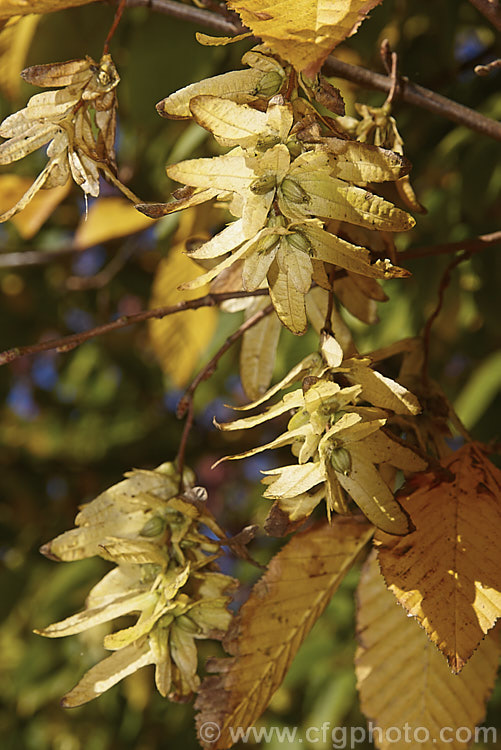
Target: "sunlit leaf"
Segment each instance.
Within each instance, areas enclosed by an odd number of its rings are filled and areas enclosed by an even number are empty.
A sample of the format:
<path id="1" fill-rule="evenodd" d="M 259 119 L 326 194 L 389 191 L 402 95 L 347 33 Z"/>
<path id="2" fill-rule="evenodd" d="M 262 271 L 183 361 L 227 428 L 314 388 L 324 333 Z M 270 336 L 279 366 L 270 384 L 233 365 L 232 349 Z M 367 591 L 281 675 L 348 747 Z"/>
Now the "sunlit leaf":
<path id="1" fill-rule="evenodd" d="M 459 672 L 470 658 L 480 642 L 501 615 L 501 570 L 499 564 L 499 536 L 501 532 L 501 472 L 488 460 L 480 445 L 471 443 L 458 450 L 442 463 L 454 477 L 437 476 L 432 473 L 417 476 L 399 495 L 399 500 L 412 519 L 416 530 L 403 539 L 378 534 L 379 560 L 387 585 L 407 611 L 418 620 L 430 639 L 446 655 L 453 672 Z"/>
<path id="2" fill-rule="evenodd" d="M 475 727 L 485 715 L 485 704 L 494 683 L 500 654 L 499 634 L 494 633 L 487 636 L 460 675 L 453 674 L 442 655 L 428 639 L 425 634 L 395 601 L 386 588 L 375 557 L 371 555 L 363 570 L 357 593 L 357 635 L 360 644 L 355 657 L 357 679 L 363 713 L 373 722 L 372 734 L 376 746 L 382 750 L 401 750 L 414 746 L 429 750 L 443 745 L 458 750 L 466 747 Z"/>
<path id="3" fill-rule="evenodd" d="M 272 3 L 268 0 L 228 0 L 229 7 L 238 12 L 244 25 L 251 29 L 253 33 L 297 69 L 305 72 L 308 76 L 313 77 L 319 70 L 326 57 L 337 44 L 353 34 L 369 11 L 382 0 L 296 0 L 292 3 L 288 0 L 282 0 Z"/>

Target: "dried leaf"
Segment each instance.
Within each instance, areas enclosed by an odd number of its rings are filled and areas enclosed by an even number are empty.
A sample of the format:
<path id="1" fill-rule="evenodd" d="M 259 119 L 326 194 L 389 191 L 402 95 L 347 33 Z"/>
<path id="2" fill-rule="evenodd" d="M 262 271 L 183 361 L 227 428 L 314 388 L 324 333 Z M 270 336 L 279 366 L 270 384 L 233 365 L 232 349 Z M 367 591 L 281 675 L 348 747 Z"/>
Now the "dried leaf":
<path id="1" fill-rule="evenodd" d="M 382 750 L 404 750 L 412 746 L 430 750 L 444 746 L 459 750 L 466 747 L 468 743 L 458 738 L 465 738 L 465 729 L 472 732 L 485 714 L 485 704 L 495 681 L 500 651 L 498 634 L 489 634 L 460 675 L 453 675 L 440 653 L 417 625 L 396 603 L 386 589 L 374 555 L 370 556 L 363 570 L 358 589 L 357 633 L 360 644 L 355 657 L 357 680 L 363 713 L 376 724 L 372 730 L 375 745 Z M 458 728 L 462 728 L 461 734 L 455 735 Z"/>
<path id="2" fill-rule="evenodd" d="M 252 725 L 265 709 L 273 694 L 283 681 L 286 672 L 299 647 L 324 609 L 360 550 L 370 538 L 373 527 L 356 519 L 336 518 L 331 525 L 325 524 L 296 535 L 273 559 L 263 577 L 254 587 L 247 601 L 240 610 L 223 642 L 225 648 L 234 658 L 212 660 L 208 668 L 221 674 L 204 679 L 195 706 L 201 711 L 197 717 L 198 729 L 207 721 L 213 721 L 222 731 L 216 743 L 202 743 L 213 750 L 228 748 L 234 743 L 228 728 L 237 726 L 245 729 Z"/>
<path id="3" fill-rule="evenodd" d="M 501 473 L 487 458 L 479 444 L 470 443 L 452 454 L 442 465 L 455 476 L 451 481 L 430 473 L 418 476 L 399 494 L 398 499 L 411 517 L 416 530 L 403 539 L 397 539 L 378 533 L 379 560 L 387 585 L 407 611 L 417 619 L 431 640 L 446 655 L 453 672 L 459 672 L 470 658 L 482 639 L 501 615 L 501 569 L 499 565 L 499 539 L 501 535 Z"/>
<path id="4" fill-rule="evenodd" d="M 81 219 L 80 223 L 75 232 L 74 243 L 75 247 L 82 249 L 117 238 L 127 236 L 145 230 L 153 225 L 154 221 L 138 212 L 129 200 L 116 196 L 111 197 L 100 197 L 91 204 L 87 215 Z"/>
<path id="5" fill-rule="evenodd" d="M 194 97 L 202 95 L 211 95 L 231 100 L 237 103 L 246 103 L 257 98 L 257 90 L 259 83 L 263 77 L 263 72 L 255 69 L 247 69 L 245 70 L 233 71 L 191 84 L 175 92 L 158 103 L 156 108 L 160 115 L 174 119 L 186 119 L 192 117 L 192 113 L 190 109 L 190 102 Z"/>
<path id="6" fill-rule="evenodd" d="M 304 71 L 311 79 L 316 74 L 327 56 L 335 46 L 354 33 L 369 11 L 382 0 L 297 0 L 293 3 L 288 0 L 279 0 L 275 2 L 268 0 L 228 0 L 229 7 L 238 12 L 244 25 L 251 29 L 255 36 L 259 37 L 284 59 L 291 63 L 297 70 Z"/>
<path id="7" fill-rule="evenodd" d="M 169 375 L 175 385 L 179 388 L 185 386 L 211 341 L 217 325 L 218 315 L 217 309 L 209 306 L 198 310 L 188 310 L 179 315 L 173 315 L 149 322 L 149 330 L 152 344 L 156 355 L 164 372 Z M 195 228 L 197 220 L 202 215 L 195 209 L 190 209 L 182 217 L 176 240 L 171 248 L 168 256 L 159 263 L 153 285 L 150 307 L 170 305 L 201 295 L 199 289 L 192 293 L 178 291 L 179 284 L 198 277 L 198 266 L 184 254 L 184 241 Z M 196 231 L 203 231 L 203 225 Z"/>

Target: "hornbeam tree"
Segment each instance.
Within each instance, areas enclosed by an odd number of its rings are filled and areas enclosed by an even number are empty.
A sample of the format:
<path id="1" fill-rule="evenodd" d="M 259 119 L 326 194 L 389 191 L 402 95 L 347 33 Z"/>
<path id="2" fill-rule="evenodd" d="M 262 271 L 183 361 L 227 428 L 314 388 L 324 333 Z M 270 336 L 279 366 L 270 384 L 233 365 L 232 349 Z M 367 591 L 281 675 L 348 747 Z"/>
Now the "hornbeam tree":
<path id="1" fill-rule="evenodd" d="M 501 654 L 496 622 L 501 615 L 501 473 L 496 466 L 494 425 L 500 354 L 496 353 L 494 247 L 500 240 L 499 99 L 494 98 L 501 11 L 496 2 L 474 0 L 418 9 L 397 0 L 226 0 L 123 0 L 105 5 L 79 0 L 9 0 L 0 4 L 0 84 L 5 98 L 0 150 L 1 287 L 10 324 L 4 327 L 5 427 L 7 497 L 22 498 L 28 468 L 37 499 L 24 501 L 18 543 L 7 543 L 8 596 L 14 607 L 0 638 L 13 675 L 31 657 L 37 668 L 22 682 L 14 705 L 34 730 L 9 729 L 15 746 L 43 748 L 159 747 L 187 714 L 180 705 L 162 713 L 164 704 L 194 702 L 196 740 L 205 748 L 224 749 L 242 740 L 281 742 L 280 736 L 255 734 L 295 723 L 293 741 L 332 746 L 344 726 L 362 747 L 494 747 L 498 729 L 489 717 L 481 733 Z M 103 702 L 102 740 L 56 706 L 58 695 L 65 708 Z M 43 534 L 42 562 L 30 554 Z M 14 596 L 19 569 L 28 585 Z M 50 644 L 32 634 L 49 638 L 78 637 Z M 45 738 L 34 745 L 38 720 Z"/>

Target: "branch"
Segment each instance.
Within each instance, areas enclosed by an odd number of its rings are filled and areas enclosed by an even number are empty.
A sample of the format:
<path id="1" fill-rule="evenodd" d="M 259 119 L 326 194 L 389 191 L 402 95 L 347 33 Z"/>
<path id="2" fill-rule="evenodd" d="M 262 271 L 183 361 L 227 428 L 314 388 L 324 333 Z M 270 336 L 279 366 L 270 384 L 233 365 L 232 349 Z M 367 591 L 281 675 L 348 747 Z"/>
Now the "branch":
<path id="1" fill-rule="evenodd" d="M 405 102 L 427 110 L 489 137 L 501 141 L 501 123 L 494 120 L 421 86 L 412 83 L 404 77 L 399 77 L 400 88 L 399 99 Z M 146 6 L 158 12 L 187 21 L 211 28 L 226 35 L 234 35 L 249 30 L 239 24 L 237 19 L 235 22 L 211 12 L 169 0 L 127 0 L 127 7 Z M 358 84 L 363 87 L 374 89 L 389 93 L 393 85 L 391 77 L 382 75 L 367 69 L 348 64 L 329 55 L 323 69 L 326 74 L 340 77 Z M 488 0 L 475 0 L 481 4 L 492 3 Z"/>
<path id="2" fill-rule="evenodd" d="M 178 418 L 183 418 L 189 403 L 200 383 L 212 376 L 215 371 L 220 358 L 245 332 L 254 326 L 273 311 L 273 306 L 270 302 L 268 306 L 257 312 L 246 321 L 232 334 L 227 338 L 225 342 L 203 369 L 197 375 L 178 404 L 177 413 Z"/>
<path id="3" fill-rule="evenodd" d="M 494 27 L 499 31 L 501 31 L 501 9 L 498 0 L 470 0 L 470 3 L 491 22 Z"/>
<path id="4" fill-rule="evenodd" d="M 438 299 L 437 304 L 434 310 L 427 320 L 424 328 L 423 337 L 423 350 L 422 379 L 424 384 L 428 384 L 428 371 L 430 347 L 431 335 L 431 329 L 434 323 L 441 311 L 443 304 L 446 291 L 450 283 L 452 275 L 452 271 L 462 262 L 470 257 L 470 252 L 465 252 L 458 256 L 451 261 L 446 268 L 441 279 L 438 292 Z"/>
<path id="5" fill-rule="evenodd" d="M 489 137 L 501 141 L 501 123 L 496 121 L 454 101 L 421 86 L 414 84 L 404 77 L 400 77 L 399 81 L 401 88 L 399 99 L 407 103 L 427 110 Z M 324 70 L 327 74 L 341 77 L 365 87 L 379 90 L 385 92 L 390 92 L 392 85 L 392 79 L 364 68 L 358 67 L 329 56 L 324 66 Z"/>
<path id="6" fill-rule="evenodd" d="M 211 359 L 197 375 L 192 382 L 179 402 L 177 408 L 177 417 L 182 418 L 188 411 L 188 415 L 183 432 L 176 461 L 179 473 L 182 474 L 187 441 L 193 422 L 194 409 L 193 408 L 193 401 L 195 392 L 199 385 L 213 375 L 220 359 L 243 334 L 258 323 L 273 311 L 273 305 L 269 304 L 268 306 L 257 312 L 246 321 L 235 331 L 227 338 L 225 342 Z"/>
<path id="7" fill-rule="evenodd" d="M 181 20 L 202 25 L 229 36 L 243 33 L 250 30 L 240 24 L 237 14 L 234 21 L 208 10 L 201 9 L 193 6 L 188 6 L 174 0 L 127 0 L 126 7 L 146 7 L 157 12 L 162 13 Z"/>
<path id="8" fill-rule="evenodd" d="M 427 246 L 420 248 L 413 248 L 398 254 L 399 260 L 407 260 L 430 256 L 435 256 L 445 254 L 451 254 L 460 251 L 467 251 L 469 255 L 479 252 L 495 244 L 501 243 L 501 230 L 493 233 L 479 236 L 479 237 L 451 243 L 445 243 Z"/>
<path id="9" fill-rule="evenodd" d="M 42 251 L 44 250 L 31 250 L 0 253 L 0 268 L 16 268 L 34 265 L 41 265 L 52 262 L 54 260 L 58 260 L 67 256 L 81 252 L 81 250 L 73 246 L 69 246 L 58 250 Z"/>
<path id="10" fill-rule="evenodd" d="M 230 299 L 268 295 L 268 289 L 259 289 L 252 292 L 238 291 L 208 294 L 203 297 L 182 301 L 174 305 L 159 307 L 120 317 L 116 320 L 76 334 L 21 347 L 17 347 L 0 352 L 0 366 L 26 356 L 49 350 L 55 350 L 60 353 L 69 351 L 90 339 L 130 325 L 152 319 L 160 319 L 169 315 L 189 309 L 197 309 L 203 307 L 215 306 L 220 302 Z"/>

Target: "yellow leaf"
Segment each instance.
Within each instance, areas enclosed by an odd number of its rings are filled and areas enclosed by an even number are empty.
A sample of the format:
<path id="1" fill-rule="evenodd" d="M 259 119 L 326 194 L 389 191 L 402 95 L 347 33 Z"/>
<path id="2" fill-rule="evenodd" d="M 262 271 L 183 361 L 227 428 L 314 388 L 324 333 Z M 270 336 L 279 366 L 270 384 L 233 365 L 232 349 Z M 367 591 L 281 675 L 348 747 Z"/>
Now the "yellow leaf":
<path id="1" fill-rule="evenodd" d="M 486 457 L 479 444 L 470 443 L 452 454 L 442 465 L 454 475 L 450 482 L 431 473 L 417 475 L 398 498 L 411 517 L 416 530 L 402 540 L 378 534 L 379 560 L 387 585 L 407 611 L 417 619 L 431 640 L 446 655 L 453 672 L 459 672 L 470 658 L 482 639 L 501 615 L 501 567 L 499 563 L 499 539 L 501 535 L 501 473 Z"/>
<path id="2" fill-rule="evenodd" d="M 275 358 L 281 327 L 280 322 L 275 314 L 271 313 L 251 329 L 245 332 L 242 341 L 240 356 L 240 375 L 244 391 L 250 399 L 255 399 L 263 395 L 271 381 L 275 362 Z M 268 304 L 268 300 L 257 298 L 246 310 L 246 319 Z"/>
<path id="3" fill-rule="evenodd" d="M 369 11 L 382 0 L 293 0 L 274 0 L 228 0 L 229 7 L 238 12 L 244 24 L 284 59 L 311 78 L 315 76 L 327 56 L 336 45 L 353 34 Z"/>
<path id="4" fill-rule="evenodd" d="M 0 19 L 7 18 L 17 15 L 40 14 L 57 11 L 90 3 L 96 0 L 30 0 L 30 3 L 25 0 L 2 0 L 0 7 Z"/>
<path id="5" fill-rule="evenodd" d="M 317 374 L 321 372 L 322 368 L 322 357 L 316 352 L 308 355 L 290 370 L 283 379 L 277 383 L 258 399 L 251 403 L 240 407 L 234 407 L 235 410 L 244 411 L 252 409 L 260 405 L 270 399 L 280 391 L 286 388 L 295 382 L 300 380 L 308 374 Z"/>
<path id="6" fill-rule="evenodd" d="M 271 470 L 264 472 L 269 477 L 279 477 L 274 480 L 264 494 L 265 497 L 274 499 L 281 498 L 293 498 L 309 490 L 325 480 L 325 475 L 322 467 L 319 462 L 309 462 L 302 465 L 297 465 L 283 466 L 277 469 Z"/>
<path id="7" fill-rule="evenodd" d="M 247 38 L 252 35 L 249 31 L 232 37 L 227 37 L 223 36 L 219 37 L 210 36 L 200 32 L 196 32 L 195 36 L 198 42 L 205 46 L 225 46 L 229 44 L 232 44 Z"/>
<path id="8" fill-rule="evenodd" d="M 71 187 L 71 182 L 67 181 L 65 185 L 59 186 L 41 191 L 36 193 L 30 204 L 11 219 L 23 239 L 29 239 L 35 235 L 43 224 L 51 215 L 56 207 L 67 195 Z M 25 178 L 11 174 L 0 175 L 0 215 L 19 201 L 33 182 L 30 178 Z"/>
<path id="9" fill-rule="evenodd" d="M 82 249 L 114 239 L 136 233 L 148 228 L 154 224 L 154 220 L 138 212 L 132 203 L 124 198 L 112 196 L 114 197 L 100 197 L 90 205 L 87 217 L 83 216 L 76 231 L 74 241 L 75 247 Z"/>
<path id="10" fill-rule="evenodd" d="M 369 359 L 351 359 L 345 364 L 350 368 L 347 377 L 354 383 L 361 384 L 363 397 L 374 405 L 386 409 L 390 409 L 399 414 L 409 414 L 416 415 L 422 411 L 417 397 L 397 382 L 368 367 Z"/>
<path id="11" fill-rule="evenodd" d="M 156 593 L 149 591 L 138 592 L 133 590 L 105 605 L 91 609 L 87 609 L 62 621 L 54 623 L 44 629 L 34 630 L 38 634 L 52 638 L 65 636 L 79 633 L 100 624 L 148 607 L 151 603 L 155 603 L 158 597 Z"/>
<path id="12" fill-rule="evenodd" d="M 297 291 L 291 280 L 290 275 L 282 271 L 274 260 L 270 268 L 268 274 L 268 279 L 271 299 L 276 312 L 282 323 L 293 333 L 297 335 L 301 335 L 305 333 L 307 329 L 307 323 L 304 293 Z"/>
<path id="13" fill-rule="evenodd" d="M 97 697 L 130 674 L 147 665 L 155 662 L 155 657 L 147 639 L 142 642 L 134 643 L 114 653 L 109 657 L 101 661 L 87 672 L 79 682 L 62 700 L 63 707 L 70 708 L 79 706 Z"/>
<path id="14" fill-rule="evenodd" d="M 451 672 L 444 658 L 416 624 L 395 601 L 386 589 L 374 555 L 371 555 L 363 571 L 358 590 L 357 632 L 360 644 L 355 657 L 358 688 L 363 712 L 375 725 L 372 730 L 375 745 L 382 750 L 405 750 L 418 747 L 422 750 L 434 750 L 445 747 L 455 750 L 466 748 L 473 735 L 474 728 L 485 716 L 485 704 L 494 684 L 500 652 L 498 637 L 490 634 L 482 643 L 460 675 Z"/>
<path id="15" fill-rule="evenodd" d="M 25 58 L 38 23 L 40 19 L 39 15 L 30 14 L 25 16 L 14 16 L 10 18 L 0 32 L 0 89 L 9 99 L 14 99 L 19 95 L 20 85 L 20 74 L 24 64 Z"/>
<path id="16" fill-rule="evenodd" d="M 190 103 L 193 98 L 200 95 L 212 95 L 231 100 L 238 103 L 246 103 L 257 98 L 256 89 L 263 76 L 263 72 L 255 69 L 245 69 L 247 70 L 232 71 L 191 84 L 175 92 L 158 103 L 156 108 L 160 115 L 174 119 L 186 119 L 192 117 Z"/>
<path id="17" fill-rule="evenodd" d="M 217 325 L 218 313 L 215 308 L 208 307 L 197 310 L 188 310 L 179 315 L 173 315 L 149 322 L 149 331 L 152 345 L 163 371 L 169 375 L 176 387 L 181 388 L 186 384 L 210 344 Z M 194 231 L 203 231 L 203 221 L 197 225 L 197 218 L 203 216 L 198 209 L 189 209 L 182 216 L 175 243 L 172 247 L 167 258 L 163 259 L 159 264 L 153 285 L 150 307 L 173 305 L 182 300 L 194 298 L 204 293 L 204 289 L 198 289 L 193 292 L 179 291 L 178 287 L 181 282 L 185 282 L 198 276 L 198 265 L 184 254 L 184 240 Z"/>
<path id="18" fill-rule="evenodd" d="M 269 117 L 267 113 L 257 110 L 244 104 L 238 104 L 230 100 L 213 96 L 206 95 L 193 97 L 190 102 L 190 110 L 197 123 L 211 132 L 218 141 L 224 146 L 232 147 L 238 145 L 244 148 L 254 148 L 259 140 L 273 135 L 273 131 L 268 126 Z"/>
<path id="19" fill-rule="evenodd" d="M 373 463 L 366 458 L 361 447 L 349 445 L 349 449 L 351 457 L 351 469 L 348 475 L 336 471 L 337 480 L 372 523 L 379 528 L 396 535 L 402 535 L 407 534 L 409 527 L 409 520 L 407 515 L 396 500 Z"/>
<path id="20" fill-rule="evenodd" d="M 204 680 L 195 705 L 200 711 L 196 721 L 199 728 L 207 721 L 215 722 L 222 731 L 217 741 L 206 745 L 214 750 L 230 747 L 234 743 L 229 728 L 251 726 L 264 711 L 273 694 L 283 681 L 286 672 L 299 647 L 324 609 L 360 550 L 370 538 L 373 529 L 369 524 L 352 519 L 336 518 L 331 525 L 325 524 L 296 535 L 273 559 L 261 580 L 253 588 L 249 598 L 240 610 L 222 644 L 234 658 L 212 660 L 210 671 L 219 671 L 220 675 Z"/>

